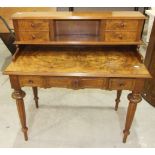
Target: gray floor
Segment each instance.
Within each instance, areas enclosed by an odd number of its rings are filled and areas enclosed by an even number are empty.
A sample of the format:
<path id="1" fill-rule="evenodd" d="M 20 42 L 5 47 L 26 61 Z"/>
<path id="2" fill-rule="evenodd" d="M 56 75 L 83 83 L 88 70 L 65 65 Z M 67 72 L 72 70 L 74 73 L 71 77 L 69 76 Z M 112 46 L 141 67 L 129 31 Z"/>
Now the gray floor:
<path id="1" fill-rule="evenodd" d="M 124 125 L 128 101 L 126 97 L 129 91 L 124 91 L 121 98 L 121 102 L 118 111 L 114 111 L 114 103 L 116 92 L 114 91 L 108 91 L 93 89 L 76 90 L 52 88 L 50 89 L 39 89 L 40 104 L 40 108 L 36 110 L 34 103 L 31 88 L 23 88 L 26 93 L 25 102 L 27 117 L 27 122 L 29 129 L 29 141 L 25 142 L 21 131 L 17 112 L 15 103 L 11 96 L 11 90 L 8 77 L 1 74 L 0 72 L 0 147 L 59 147 L 82 147 L 80 148 L 89 147 L 155 147 L 155 109 L 143 100 L 138 106 L 135 118 L 132 126 L 131 133 L 126 144 L 122 144 L 122 132 Z M 7 65 L 11 58 L 10 54 L 4 44 L 0 40 L 0 64 L 1 72 Z M 145 47 L 141 48 L 145 50 Z"/>

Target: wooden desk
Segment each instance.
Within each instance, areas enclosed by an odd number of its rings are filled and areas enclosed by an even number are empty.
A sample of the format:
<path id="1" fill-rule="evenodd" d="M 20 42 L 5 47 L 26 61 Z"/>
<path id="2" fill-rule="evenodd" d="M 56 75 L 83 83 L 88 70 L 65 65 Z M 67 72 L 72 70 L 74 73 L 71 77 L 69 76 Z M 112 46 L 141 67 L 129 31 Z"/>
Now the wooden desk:
<path id="1" fill-rule="evenodd" d="M 73 16 L 71 14 L 62 16 L 62 14 L 56 15 L 37 14 L 30 13 L 26 16 L 24 13 L 13 16 L 17 38 L 18 47 L 18 51 L 14 60 L 6 69 L 4 73 L 10 76 L 11 87 L 14 89 L 12 96 L 16 101 L 18 111 L 25 139 L 28 140 L 27 131 L 26 118 L 23 99 L 26 93 L 21 88 L 25 86 L 33 87 L 35 105 L 38 109 L 38 102 L 37 87 L 45 88 L 56 87 L 62 87 L 74 89 L 92 88 L 96 88 L 110 90 L 117 90 L 117 94 L 115 110 L 117 110 L 122 90 L 130 90 L 133 92 L 128 95 L 129 103 L 125 126 L 123 140 L 123 142 L 126 142 L 136 109 L 137 105 L 141 100 L 141 93 L 145 79 L 151 77 L 149 73 L 142 62 L 137 46 L 140 42 L 139 36 L 141 32 L 137 29 L 142 26 L 138 24 L 143 23 L 144 16 L 140 14 L 134 14 L 133 12 L 127 16 L 127 14 L 117 13 L 105 13 L 94 15 L 90 21 L 92 15 L 86 16 L 86 14 L 79 13 Z M 123 33 L 129 35 L 135 33 L 137 37 L 128 40 L 124 37 L 120 38 L 116 35 L 109 41 L 104 38 L 106 38 L 105 33 L 113 32 L 118 33 Z M 48 33 L 53 37 L 52 40 L 46 40 L 42 39 L 42 35 L 31 40 L 27 39 L 36 31 L 38 32 L 42 32 L 43 36 Z M 48 21 L 45 21 L 45 24 L 39 19 L 46 15 L 47 19 L 55 23 L 56 28 L 52 29 L 48 27 Z M 136 28 L 131 26 L 132 18 L 135 23 L 135 18 L 138 18 L 138 22 Z M 115 25 L 112 31 L 107 30 L 109 23 L 110 18 L 110 24 Z M 93 36 L 96 31 L 93 30 L 97 28 L 97 35 Z M 57 41 L 57 37 L 63 37 L 64 40 L 58 39 Z M 122 27 L 122 20 L 123 22 L 123 31 L 119 28 Z M 101 26 L 102 23 L 106 23 L 106 26 Z M 37 20 L 32 21 L 35 16 Z M 67 23 L 71 27 L 67 28 Z M 93 39 L 97 37 L 96 41 L 91 39 Z M 58 22 L 55 18 L 59 18 Z M 135 30 L 127 30 L 131 28 Z M 105 30 L 100 34 L 101 30 Z M 21 34 L 25 32 L 25 36 Z M 119 22 L 118 18 L 122 19 Z M 37 26 L 34 30 L 34 25 Z M 126 20 L 128 17 L 130 21 Z M 53 32 L 54 36 L 50 34 Z M 87 40 L 83 39 L 84 36 Z M 106 29 L 100 29 L 104 27 Z"/>

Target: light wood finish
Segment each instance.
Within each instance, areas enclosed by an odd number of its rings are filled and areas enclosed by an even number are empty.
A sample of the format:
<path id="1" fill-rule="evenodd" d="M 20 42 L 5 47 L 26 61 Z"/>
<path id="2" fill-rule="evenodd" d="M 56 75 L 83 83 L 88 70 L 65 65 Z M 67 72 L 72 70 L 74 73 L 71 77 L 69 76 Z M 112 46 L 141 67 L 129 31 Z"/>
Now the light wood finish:
<path id="1" fill-rule="evenodd" d="M 140 92 L 142 91 L 144 84 L 144 80 L 151 77 L 144 65 L 139 54 L 137 46 L 140 42 L 140 34 L 142 31 L 142 26 L 145 16 L 138 12 L 103 12 L 99 13 L 73 12 L 54 13 L 50 14 L 45 12 L 43 13 L 18 13 L 13 16 L 17 44 L 23 44 L 25 48 L 22 49 L 17 53 L 15 61 L 10 63 L 10 64 L 3 73 L 9 75 L 12 88 L 17 92 L 12 96 L 21 104 L 16 106 L 20 106 L 19 115 L 26 140 L 27 140 L 26 119 L 24 109 L 24 104 L 22 99 L 24 96 L 21 90 L 22 87 L 26 86 L 33 87 L 33 90 L 36 107 L 38 107 L 38 93 L 37 88 L 63 87 L 73 89 L 96 88 L 110 90 L 117 90 L 116 104 L 115 109 L 117 110 L 122 90 L 131 90 L 132 92 L 128 97 L 130 101 L 127 114 L 125 127 L 124 131 L 123 142 L 126 142 L 136 109 L 137 103 L 141 101 Z M 33 33 L 37 36 L 34 40 L 30 39 Z M 47 44 L 54 45 L 71 45 L 69 46 L 50 46 Z M 49 39 L 45 39 L 48 33 Z M 36 29 L 32 27 L 36 24 Z M 105 46 L 96 46 L 98 45 L 107 45 Z"/>
<path id="2" fill-rule="evenodd" d="M 52 44 L 63 45 L 67 44 L 82 45 L 89 45 L 94 44 L 105 45 L 110 44 L 108 45 L 133 44 L 139 44 L 142 42 L 140 41 L 143 23 L 145 16 L 140 13 L 135 12 L 131 12 L 129 15 L 128 12 L 106 12 L 90 13 L 91 19 L 88 13 L 82 12 L 71 13 L 69 12 L 63 12 L 52 13 L 48 15 L 44 12 L 36 13 L 35 12 L 33 17 L 33 13 L 28 13 L 20 12 L 13 15 L 13 19 L 16 35 L 17 44 Z M 37 39 L 32 40 L 29 36 L 34 35 L 35 31 L 40 32 L 42 36 L 51 36 L 47 39 L 41 39 L 37 40 Z M 25 31 L 29 31 L 29 33 L 25 35 Z M 131 14 L 133 15 L 131 19 Z"/>

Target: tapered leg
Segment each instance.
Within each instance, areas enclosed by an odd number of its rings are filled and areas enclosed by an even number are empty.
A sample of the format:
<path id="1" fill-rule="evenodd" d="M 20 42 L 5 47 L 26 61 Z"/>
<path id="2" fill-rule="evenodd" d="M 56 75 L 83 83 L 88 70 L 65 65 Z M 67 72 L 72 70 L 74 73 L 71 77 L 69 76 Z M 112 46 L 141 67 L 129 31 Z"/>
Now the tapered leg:
<path id="1" fill-rule="evenodd" d="M 36 87 L 32 87 L 34 96 L 35 104 L 36 104 L 36 108 L 38 108 L 39 107 L 38 102 L 38 98 L 39 100 L 38 95 L 38 88 Z"/>
<path id="2" fill-rule="evenodd" d="M 132 122 L 134 117 L 137 105 L 137 103 L 139 103 L 142 99 L 140 93 L 134 92 L 133 92 L 129 94 L 128 97 L 129 101 L 129 105 L 128 107 L 126 119 L 125 128 L 123 132 L 124 134 L 123 141 L 125 144 L 128 135 L 130 134 L 130 131 L 129 131 L 131 127 Z"/>
<path id="3" fill-rule="evenodd" d="M 122 90 L 117 90 L 117 97 L 115 101 L 116 102 L 115 107 L 116 112 L 117 111 L 120 100 L 121 94 L 122 94 Z"/>
<path id="4" fill-rule="evenodd" d="M 25 110 L 23 98 L 25 97 L 25 92 L 20 89 L 16 90 L 12 93 L 12 98 L 16 100 L 16 103 L 19 116 L 22 128 L 23 134 L 24 132 L 24 137 L 26 141 L 28 140 L 27 131 L 28 129 L 26 125 L 26 119 Z"/>

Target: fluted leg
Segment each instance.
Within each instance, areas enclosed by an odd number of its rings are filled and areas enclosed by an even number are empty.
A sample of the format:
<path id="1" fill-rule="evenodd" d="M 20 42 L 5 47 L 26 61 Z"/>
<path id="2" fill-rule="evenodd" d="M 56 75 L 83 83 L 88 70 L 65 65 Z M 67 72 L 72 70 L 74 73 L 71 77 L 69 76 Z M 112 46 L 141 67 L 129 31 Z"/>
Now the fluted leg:
<path id="1" fill-rule="evenodd" d="M 36 87 L 32 87 L 34 96 L 35 104 L 36 104 L 36 108 L 38 108 L 39 107 L 38 102 L 38 98 L 39 100 L 38 95 L 38 88 Z"/>
<path id="2" fill-rule="evenodd" d="M 129 94 L 128 97 L 129 101 L 129 105 L 128 107 L 126 119 L 125 128 L 123 132 L 124 134 L 123 141 L 125 144 L 128 135 L 130 134 L 130 131 L 129 131 L 131 127 L 132 122 L 134 117 L 137 105 L 137 103 L 139 103 L 142 99 L 140 93 L 137 92 L 133 92 Z"/>
<path id="3" fill-rule="evenodd" d="M 117 97 L 115 101 L 116 102 L 115 107 L 116 112 L 117 111 L 120 100 L 121 94 L 122 94 L 122 90 L 117 90 Z"/>
<path id="4" fill-rule="evenodd" d="M 23 134 L 24 132 L 24 137 L 26 141 L 28 140 L 27 131 L 28 129 L 26 125 L 26 119 L 25 110 L 23 98 L 25 97 L 25 92 L 20 89 L 16 90 L 12 93 L 12 98 L 16 100 L 16 103 L 19 116 L 22 128 Z"/>

